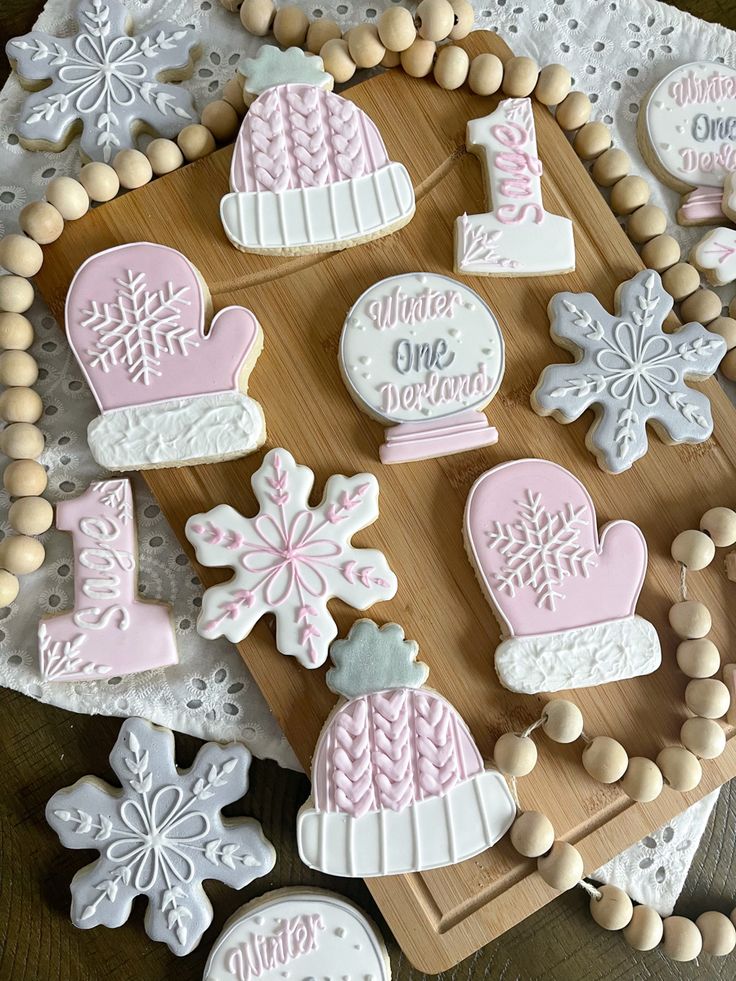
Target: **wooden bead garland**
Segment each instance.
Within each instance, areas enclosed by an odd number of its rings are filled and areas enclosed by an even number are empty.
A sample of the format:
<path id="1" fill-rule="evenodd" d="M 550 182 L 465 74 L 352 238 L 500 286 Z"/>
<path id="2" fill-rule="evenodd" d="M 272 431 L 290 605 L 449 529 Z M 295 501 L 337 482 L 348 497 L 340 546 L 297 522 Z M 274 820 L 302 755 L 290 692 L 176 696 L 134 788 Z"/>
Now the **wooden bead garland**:
<path id="1" fill-rule="evenodd" d="M 88 212 L 90 205 L 89 196 L 81 183 L 70 176 L 58 176 L 51 181 L 46 190 L 46 200 L 55 207 L 65 221 L 77 220 Z"/>

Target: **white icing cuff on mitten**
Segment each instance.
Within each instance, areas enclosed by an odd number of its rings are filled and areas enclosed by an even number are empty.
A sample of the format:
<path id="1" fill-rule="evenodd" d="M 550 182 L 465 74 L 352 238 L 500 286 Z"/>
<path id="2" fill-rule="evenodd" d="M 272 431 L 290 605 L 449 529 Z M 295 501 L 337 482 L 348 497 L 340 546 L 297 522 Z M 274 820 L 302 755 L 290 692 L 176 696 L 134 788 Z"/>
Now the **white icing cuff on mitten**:
<path id="1" fill-rule="evenodd" d="M 621 619 L 542 635 L 511 637 L 500 644 L 495 653 L 495 667 L 501 683 L 512 691 L 528 694 L 587 687 L 648 674 L 657 669 L 662 661 L 659 638 L 653 625 L 641 617 L 635 615 Z"/>

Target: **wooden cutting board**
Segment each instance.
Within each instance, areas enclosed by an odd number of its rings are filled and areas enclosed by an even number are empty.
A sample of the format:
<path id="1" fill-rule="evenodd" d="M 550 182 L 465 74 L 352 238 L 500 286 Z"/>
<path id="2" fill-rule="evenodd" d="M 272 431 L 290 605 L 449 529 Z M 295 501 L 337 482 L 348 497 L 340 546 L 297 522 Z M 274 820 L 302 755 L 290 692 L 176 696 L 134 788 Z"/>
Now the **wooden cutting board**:
<path id="1" fill-rule="evenodd" d="M 545 207 L 574 219 L 578 270 L 566 276 L 537 279 L 467 279 L 495 311 L 506 339 L 507 365 L 504 383 L 486 413 L 501 435 L 496 446 L 449 458 L 393 467 L 377 462 L 384 429 L 359 411 L 344 388 L 337 363 L 338 340 L 346 311 L 365 288 L 385 276 L 410 271 L 452 272 L 452 227 L 457 214 L 485 211 L 480 166 L 464 149 L 465 121 L 487 114 L 498 102 L 391 72 L 352 87 L 347 94 L 377 122 L 392 158 L 407 164 L 417 192 L 417 215 L 403 230 L 376 243 L 330 255 L 278 259 L 241 254 L 228 244 L 219 222 L 217 202 L 228 186 L 230 147 L 100 208 L 67 227 L 61 240 L 48 248 L 38 285 L 58 318 L 73 271 L 91 254 L 114 245 L 144 239 L 179 248 L 200 268 L 218 307 L 239 303 L 252 309 L 265 329 L 265 349 L 251 378 L 251 394 L 265 406 L 270 446 L 284 446 L 316 471 L 316 495 L 330 474 L 370 471 L 380 479 L 381 513 L 377 523 L 356 536 L 356 544 L 383 548 L 400 580 L 396 598 L 369 611 L 379 622 L 398 621 L 420 644 L 421 656 L 431 667 L 430 684 L 449 698 L 467 720 L 484 756 L 490 758 L 495 737 L 536 719 L 545 698 L 515 695 L 499 687 L 491 661 L 499 631 L 464 553 L 461 528 L 465 497 L 476 476 L 504 460 L 529 456 L 547 457 L 573 470 L 591 491 L 600 524 L 615 518 L 629 518 L 642 526 L 651 550 L 650 566 L 638 610 L 658 627 L 663 645 L 663 668 L 648 677 L 574 693 L 590 732 L 620 738 L 632 755 L 655 755 L 663 745 L 675 743 L 684 717 L 684 680 L 674 661 L 675 640 L 667 624 L 667 609 L 677 593 L 677 573 L 668 551 L 674 534 L 695 524 L 707 506 L 736 504 L 736 413 L 714 380 L 703 385 L 713 404 L 716 436 L 701 446 L 664 447 L 653 434 L 648 455 L 621 477 L 603 474 L 583 445 L 591 414 L 567 428 L 533 414 L 528 400 L 543 365 L 566 357 L 549 339 L 546 304 L 559 290 L 592 291 L 610 308 L 616 286 L 642 268 L 641 261 L 549 112 L 535 105 Z M 552 899 L 555 894 L 507 842 L 461 865 L 427 873 L 371 880 L 369 886 L 410 961 L 429 974 L 448 968 Z M 539 765 L 520 785 L 522 805 L 548 813 L 559 836 L 579 846 L 588 872 L 736 774 L 736 742 L 731 737 L 721 758 L 705 764 L 701 786 L 685 796 L 667 789 L 652 805 L 636 805 L 617 789 L 590 780 L 580 764 L 580 744 L 555 748 L 542 736 Z M 307 767 L 320 728 L 334 701 L 320 670 L 309 672 L 275 652 L 271 625 L 264 620 L 239 648 L 296 752 Z M 256 505 L 248 480 L 261 461 L 261 453 L 231 463 L 148 472 L 147 479 L 185 550 L 184 523 L 191 514 L 225 501 L 249 515 Z M 709 604 L 714 620 L 713 638 L 727 657 L 734 640 L 733 598 L 719 562 L 691 578 L 691 593 Z M 477 32 L 463 43 L 472 55 L 486 49 L 506 59 L 511 52 L 495 34 Z M 357 614 L 336 601 L 331 606 L 343 635 Z M 222 571 L 200 569 L 205 586 L 226 578 Z"/>

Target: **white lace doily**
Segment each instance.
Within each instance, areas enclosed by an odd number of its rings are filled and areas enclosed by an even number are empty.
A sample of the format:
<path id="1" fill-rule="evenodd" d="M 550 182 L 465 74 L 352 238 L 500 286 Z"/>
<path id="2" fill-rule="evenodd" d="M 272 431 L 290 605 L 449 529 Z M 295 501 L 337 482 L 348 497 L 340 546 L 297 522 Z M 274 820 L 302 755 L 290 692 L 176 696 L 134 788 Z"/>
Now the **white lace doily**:
<path id="1" fill-rule="evenodd" d="M 38 699 L 79 712 L 124 716 L 139 714 L 161 724 L 208 739 L 240 738 L 259 756 L 271 756 L 288 766 L 298 765 L 236 650 L 226 642 L 200 640 L 194 628 L 201 590 L 171 530 L 140 479 L 135 481 L 142 595 L 173 601 L 181 659 L 176 667 L 96 683 L 42 684 L 36 665 L 35 632 L 40 614 L 72 605 L 71 537 L 51 530 L 42 539 L 48 555 L 43 569 L 23 581 L 20 601 L 0 613 L 0 683 Z M 482 0 L 476 4 L 477 26 L 501 32 L 517 53 L 535 56 L 542 64 L 560 60 L 572 69 L 576 85 L 592 97 L 595 116 L 612 125 L 615 141 L 632 155 L 634 172 L 649 176 L 634 139 L 637 111 L 648 89 L 674 65 L 693 60 L 729 60 L 734 49 L 734 34 L 651 0 Z M 103 476 L 90 457 L 85 438 L 86 426 L 97 410 L 60 332 L 41 300 L 30 311 L 38 336 L 32 352 L 40 364 L 39 390 L 44 402 L 43 428 L 47 447 L 43 460 L 50 473 L 48 497 L 54 502 L 78 495 L 93 479 Z M 630 893 L 667 913 L 675 901 L 715 800 L 714 794 L 600 870 L 597 877 L 624 885 Z M 163 18 L 199 25 L 203 51 L 188 83 L 200 111 L 233 73 L 241 56 L 254 53 L 261 42 L 243 32 L 235 15 L 225 12 L 216 0 L 126 0 L 137 26 Z M 24 92 L 12 76 L 0 95 L 0 234 L 16 230 L 18 210 L 29 200 L 38 199 L 53 176 L 78 171 L 77 139 L 61 154 L 22 151 L 13 130 Z M 375 18 L 392 0 L 376 0 L 365 5 L 339 0 L 302 4 L 311 16 L 331 16 L 342 25 Z M 70 32 L 73 0 L 49 0 L 37 26 L 56 34 Z M 653 200 L 674 217 L 678 195 L 653 181 Z M 672 219 L 672 230 L 687 251 L 701 232 L 678 228 Z M 0 490 L 0 527 L 7 533 L 8 497 Z"/>

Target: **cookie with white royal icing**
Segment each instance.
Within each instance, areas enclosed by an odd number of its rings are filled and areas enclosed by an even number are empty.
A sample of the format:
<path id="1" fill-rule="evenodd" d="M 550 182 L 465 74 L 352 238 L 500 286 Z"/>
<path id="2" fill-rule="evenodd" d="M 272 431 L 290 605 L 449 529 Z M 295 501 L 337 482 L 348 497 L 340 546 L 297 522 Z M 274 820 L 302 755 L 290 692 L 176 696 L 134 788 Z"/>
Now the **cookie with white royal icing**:
<path id="1" fill-rule="evenodd" d="M 377 928 L 358 907 L 335 893 L 315 888 L 284 888 L 267 893 L 238 909 L 228 921 L 213 947 L 204 970 L 203 981 L 281 981 L 285 978 L 325 981 L 391 981 L 391 968 L 384 942 Z"/>
<path id="2" fill-rule="evenodd" d="M 404 630 L 397 624 L 378 625 L 367 619 L 355 621 L 346 639 L 333 643 L 329 653 L 334 664 L 325 677 L 330 690 L 342 696 L 323 728 L 312 759 L 312 795 L 300 810 L 296 824 L 299 853 L 306 865 L 332 875 L 364 877 L 421 871 L 461 862 L 489 848 L 503 836 L 515 818 L 515 806 L 503 776 L 494 769 L 487 769 L 467 725 L 447 699 L 424 686 L 430 669 L 417 660 L 418 644 L 404 639 Z"/>
<path id="3" fill-rule="evenodd" d="M 448 455 L 497 442 L 497 429 L 490 427 L 483 411 L 496 394 L 504 373 L 504 342 L 497 320 L 483 299 L 470 288 L 450 278 L 436 274 L 414 273 L 390 277 L 372 286 L 361 295 L 347 314 L 340 341 L 339 364 L 347 389 L 358 406 L 370 416 L 392 424 L 380 449 L 381 461 L 388 464 Z"/>
<path id="4" fill-rule="evenodd" d="M 265 44 L 260 47 L 255 56 L 242 59 L 238 68 L 238 76 L 243 84 L 243 95 L 245 104 L 249 106 L 253 100 L 267 89 L 277 85 L 290 84 L 308 84 L 331 92 L 334 86 L 334 77 L 325 71 L 322 57 L 295 47 L 282 50 L 272 44 Z"/>
<path id="5" fill-rule="evenodd" d="M 262 406 L 247 395 L 247 380 L 263 347 L 263 332 L 251 311 L 235 305 L 219 310 L 205 334 L 205 323 L 211 315 L 210 296 L 197 270 L 179 251 L 160 245 L 142 242 L 112 248 L 86 259 L 73 278 L 66 300 L 66 327 L 68 339 L 102 412 L 88 425 L 88 441 L 93 457 L 104 468 L 120 471 L 157 468 L 238 458 L 259 448 L 267 438 Z"/>
<path id="6" fill-rule="evenodd" d="M 716 286 L 724 286 L 736 280 L 736 229 L 724 227 L 719 227 L 705 234 L 693 249 L 690 255 L 690 260 L 706 277 L 710 283 Z"/>

